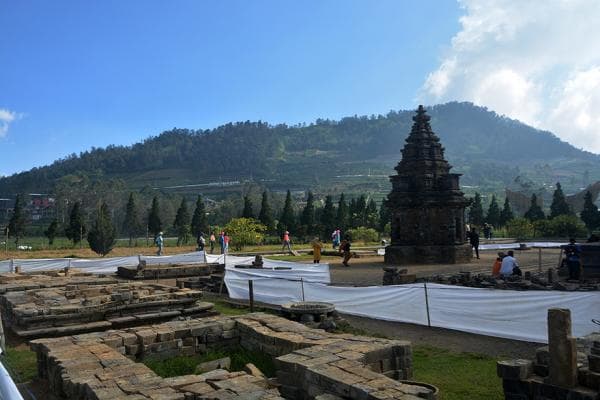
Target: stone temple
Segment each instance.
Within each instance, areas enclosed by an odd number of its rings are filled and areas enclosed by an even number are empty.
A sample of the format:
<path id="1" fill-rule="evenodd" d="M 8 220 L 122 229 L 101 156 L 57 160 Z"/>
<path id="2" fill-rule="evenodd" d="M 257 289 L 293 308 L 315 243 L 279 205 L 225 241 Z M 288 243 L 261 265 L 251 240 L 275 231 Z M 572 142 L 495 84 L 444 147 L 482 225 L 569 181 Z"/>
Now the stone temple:
<path id="1" fill-rule="evenodd" d="M 459 188 L 459 174 L 450 173 L 451 167 L 444 158 L 444 149 L 430 125 L 430 118 L 426 113 L 424 107 L 420 105 L 413 119 L 414 123 L 402 153 L 402 159 L 395 168 L 397 175 L 391 176 L 392 190 L 388 197 L 387 204 L 391 211 L 391 245 L 386 247 L 385 262 L 391 264 L 463 263 L 469 262 L 472 257 L 472 250 L 466 239 L 464 209 L 469 203 Z"/>

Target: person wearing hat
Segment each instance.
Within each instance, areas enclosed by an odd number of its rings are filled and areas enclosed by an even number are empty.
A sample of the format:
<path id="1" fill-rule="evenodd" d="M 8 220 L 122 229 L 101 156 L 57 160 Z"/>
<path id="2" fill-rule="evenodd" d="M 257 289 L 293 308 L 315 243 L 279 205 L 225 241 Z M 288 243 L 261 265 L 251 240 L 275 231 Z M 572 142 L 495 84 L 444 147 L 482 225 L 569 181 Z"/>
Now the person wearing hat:
<path id="1" fill-rule="evenodd" d="M 502 261 L 505 256 L 504 252 L 498 252 L 498 256 L 494 263 L 492 271 L 492 275 L 493 277 L 497 277 L 500 275 L 500 271 L 502 263 Z"/>
<path id="2" fill-rule="evenodd" d="M 569 273 L 569 280 L 579 280 L 580 276 L 580 257 L 581 249 L 574 238 L 570 238 L 569 243 L 564 249 L 565 254 Z"/>
<path id="3" fill-rule="evenodd" d="M 289 231 L 286 230 L 283 235 L 282 240 L 283 244 L 282 246 L 282 250 L 283 250 L 287 249 L 290 254 L 293 254 L 291 247 L 291 243 Z"/>
<path id="4" fill-rule="evenodd" d="M 162 255 L 163 246 L 164 242 L 163 236 L 163 232 L 161 230 L 157 236 L 155 240 L 155 244 L 156 244 L 158 248 L 157 255 L 160 256 Z"/>

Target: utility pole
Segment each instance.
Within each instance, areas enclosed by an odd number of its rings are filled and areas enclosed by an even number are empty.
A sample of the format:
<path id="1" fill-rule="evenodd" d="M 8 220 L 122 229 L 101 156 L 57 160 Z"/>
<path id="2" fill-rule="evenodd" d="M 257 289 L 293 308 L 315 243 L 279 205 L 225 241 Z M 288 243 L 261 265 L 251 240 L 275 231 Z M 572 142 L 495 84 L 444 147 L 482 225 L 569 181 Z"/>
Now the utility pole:
<path id="1" fill-rule="evenodd" d="M 8 257 L 8 241 L 9 231 L 9 227 L 7 224 L 5 232 L 5 249 L 6 257 Z"/>
<path id="2" fill-rule="evenodd" d="M 83 227 L 84 226 L 80 225 L 80 249 L 82 249 L 82 245 L 83 233 Z"/>

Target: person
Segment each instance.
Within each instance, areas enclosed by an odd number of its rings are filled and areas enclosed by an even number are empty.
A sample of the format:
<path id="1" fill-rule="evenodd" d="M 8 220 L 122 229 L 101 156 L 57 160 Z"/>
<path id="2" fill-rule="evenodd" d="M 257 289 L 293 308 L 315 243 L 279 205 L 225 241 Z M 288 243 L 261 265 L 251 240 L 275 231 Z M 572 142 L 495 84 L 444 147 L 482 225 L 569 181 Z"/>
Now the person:
<path id="1" fill-rule="evenodd" d="M 157 251 L 157 255 L 160 256 L 162 255 L 163 248 L 164 242 L 163 236 L 163 232 L 159 232 L 156 238 L 155 239 L 155 243 L 158 249 Z"/>
<path id="2" fill-rule="evenodd" d="M 337 229 L 333 231 L 332 236 L 332 246 L 334 250 L 340 245 L 341 237 L 341 231 L 338 229 Z"/>
<path id="3" fill-rule="evenodd" d="M 313 263 L 320 263 L 321 257 L 321 252 L 323 245 L 319 239 L 318 237 L 315 237 L 311 244 L 312 244 L 313 252 Z"/>
<path id="4" fill-rule="evenodd" d="M 498 252 L 498 256 L 495 261 L 493 267 L 492 272 L 492 276 L 494 277 L 498 277 L 500 274 L 500 272 L 502 261 L 505 256 L 504 252 Z"/>
<path id="5" fill-rule="evenodd" d="M 581 249 L 574 238 L 570 238 L 569 243 L 564 250 L 565 252 L 567 265 L 569 273 L 569 280 L 579 280 L 580 272 L 580 257 Z"/>
<path id="6" fill-rule="evenodd" d="M 201 232 L 198 237 L 197 240 L 197 251 L 204 251 L 205 243 L 206 242 L 202 232 Z"/>
<path id="7" fill-rule="evenodd" d="M 288 249 L 286 250 L 290 253 L 292 253 L 290 236 L 289 231 L 285 231 L 283 235 L 282 240 L 283 245 L 282 246 L 282 250 Z"/>
<path id="8" fill-rule="evenodd" d="M 225 248 L 224 233 L 222 230 L 219 236 L 220 254 L 224 254 L 225 252 Z"/>
<path id="9" fill-rule="evenodd" d="M 471 247 L 475 250 L 476 258 L 479 259 L 479 248 L 478 250 L 479 244 L 479 236 L 476 229 L 472 228 L 469 234 L 469 240 Z"/>
<path id="10" fill-rule="evenodd" d="M 490 239 L 490 225 L 488 223 L 484 223 L 483 230 L 484 238 L 486 239 Z"/>
<path id="11" fill-rule="evenodd" d="M 214 252 L 215 242 L 216 244 L 216 239 L 214 233 L 211 233 L 210 238 L 209 236 L 210 249 L 210 253 L 213 254 Z"/>
<path id="12" fill-rule="evenodd" d="M 352 257 L 351 248 L 350 238 L 347 234 L 344 239 L 340 244 L 339 249 L 343 256 L 343 260 L 342 264 L 347 267 L 349 267 L 348 260 Z"/>
<path id="13" fill-rule="evenodd" d="M 227 254 L 228 252 L 230 240 L 230 238 L 226 232 L 225 232 L 223 237 L 224 249 L 224 253 L 222 254 Z"/>
<path id="14" fill-rule="evenodd" d="M 506 277 L 511 275 L 515 272 L 514 269 L 517 268 L 517 275 L 520 271 L 517 261 L 514 257 L 514 253 L 511 249 L 507 254 L 502 260 L 500 271 L 500 275 Z"/>

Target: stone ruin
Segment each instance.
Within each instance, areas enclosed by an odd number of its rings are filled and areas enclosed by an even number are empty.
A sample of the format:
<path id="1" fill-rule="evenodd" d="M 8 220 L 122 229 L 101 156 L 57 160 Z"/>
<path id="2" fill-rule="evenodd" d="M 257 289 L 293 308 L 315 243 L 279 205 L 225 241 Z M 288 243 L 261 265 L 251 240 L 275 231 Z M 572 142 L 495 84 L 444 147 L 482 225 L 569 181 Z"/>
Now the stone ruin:
<path id="1" fill-rule="evenodd" d="M 397 174 L 390 177 L 392 189 L 387 199 L 387 205 L 391 212 L 391 244 L 385 248 L 385 263 L 398 265 L 438 263 L 463 263 L 470 262 L 472 255 L 471 247 L 466 241 L 466 233 L 464 216 L 465 208 L 469 203 L 460 190 L 459 183 L 460 174 L 450 173 L 451 167 L 444 157 L 444 150 L 437 135 L 431 130 L 430 118 L 426 113 L 424 107 L 420 105 L 413 119 L 414 123 L 406 141 L 401 160 L 395 168 Z"/>
<path id="2" fill-rule="evenodd" d="M 437 389 L 432 385 L 401 382 L 412 377 L 412 354 L 409 342 L 358 336 L 347 334 L 332 334 L 269 314 L 255 313 L 237 317 L 212 317 L 169 322 L 161 324 L 135 328 L 36 340 L 31 342 L 31 349 L 36 352 L 39 378 L 48 382 L 49 391 L 60 398 L 88 400 L 126 400 L 157 399 L 184 400 L 207 399 L 315 399 L 319 400 L 366 399 L 372 400 L 395 399 L 409 400 L 437 398 Z M 179 355 L 191 355 L 204 352 L 212 348 L 231 348 L 237 346 L 273 356 L 277 370 L 277 379 L 266 379 L 259 373 L 230 372 L 220 369 L 201 374 L 162 378 L 139 361 L 149 358 L 167 359 Z"/>
<path id="3" fill-rule="evenodd" d="M 396 267 L 383 267 L 384 272 L 382 286 L 392 285 L 396 285 L 412 283 L 416 282 L 416 274 L 409 274 L 407 269 L 399 269 Z"/>
<path id="4" fill-rule="evenodd" d="M 128 267 L 124 266 L 118 267 L 117 274 L 120 278 L 131 280 L 170 279 L 184 277 L 206 277 L 217 274 L 221 277 L 224 272 L 224 264 L 214 263 L 171 264 L 167 265 L 155 265 L 147 266 L 145 260 L 141 260 L 137 267 Z"/>
<path id="5" fill-rule="evenodd" d="M 25 338 L 54 336 L 139 325 L 182 317 L 213 315 L 211 303 L 201 302 L 202 292 L 188 289 L 180 289 L 162 284 L 137 282 L 125 283 L 108 282 L 102 278 L 80 277 L 65 277 L 49 282 L 46 275 L 28 275 L 24 277 L 11 277 L 11 283 L 0 284 L 0 310 L 4 326 L 10 329 L 17 335 Z"/>
<path id="6" fill-rule="evenodd" d="M 576 339 L 571 336 L 571 318 L 569 309 L 548 309 L 548 346 L 537 349 L 535 361 L 521 359 L 497 362 L 497 374 L 503 381 L 505 400 L 600 400 L 600 341 L 594 341 L 589 353 L 578 356 Z"/>
<path id="7" fill-rule="evenodd" d="M 118 283 L 118 280 L 112 277 L 81 272 L 77 270 L 69 269 L 49 271 L 42 271 L 30 273 L 22 273 L 17 266 L 16 272 L 0 273 L 0 294 L 15 291 L 22 291 L 34 289 L 60 287 L 69 284 L 96 285 L 113 284 Z"/>

